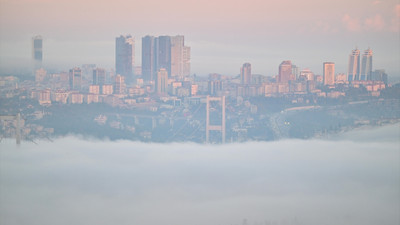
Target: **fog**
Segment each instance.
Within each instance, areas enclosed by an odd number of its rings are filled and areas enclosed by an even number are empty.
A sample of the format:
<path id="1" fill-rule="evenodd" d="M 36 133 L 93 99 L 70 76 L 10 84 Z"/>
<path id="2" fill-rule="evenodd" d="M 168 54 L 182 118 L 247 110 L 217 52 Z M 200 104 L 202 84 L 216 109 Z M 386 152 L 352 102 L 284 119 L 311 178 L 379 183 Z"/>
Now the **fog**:
<path id="1" fill-rule="evenodd" d="M 285 140 L 273 142 L 257 142 L 220 145 L 205 145 L 190 143 L 161 144 L 124 141 L 115 142 L 83 139 L 76 137 L 57 138 L 54 142 L 40 141 L 36 144 L 23 142 L 20 147 L 15 147 L 15 140 L 1 140 L 0 145 L 0 224 L 41 224 L 138 224 L 145 225 L 162 224 L 166 225 L 205 224 L 318 224 L 400 224 L 399 126 L 394 125 L 383 128 L 350 132 L 325 140 Z"/>

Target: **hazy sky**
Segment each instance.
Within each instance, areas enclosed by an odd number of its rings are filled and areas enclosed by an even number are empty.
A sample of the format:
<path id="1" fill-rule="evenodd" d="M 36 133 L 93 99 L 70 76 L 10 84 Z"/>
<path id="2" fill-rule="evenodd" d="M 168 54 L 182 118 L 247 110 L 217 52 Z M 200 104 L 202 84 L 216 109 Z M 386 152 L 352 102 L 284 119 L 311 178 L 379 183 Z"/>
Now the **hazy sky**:
<path id="1" fill-rule="evenodd" d="M 0 143 L 0 223 L 9 225 L 26 224 L 38 225 L 59 224 L 101 224 L 182 225 L 186 224 L 201 225 L 241 225 L 246 217 L 249 225 L 262 224 L 266 221 L 281 225 L 332 225 L 336 224 L 373 225 L 377 224 L 398 225 L 400 221 L 399 156 L 399 128 L 397 124 L 388 127 L 344 134 L 349 140 L 340 139 L 335 141 L 313 140 L 287 140 L 272 142 L 256 142 L 219 145 L 204 145 L 189 143 L 162 144 L 125 141 L 114 142 L 104 141 L 87 141 L 72 137 L 57 139 L 53 142 L 36 140 L 39 145 L 23 142 L 20 148 L 15 148 L 15 140 L 3 139 Z"/>
<path id="2" fill-rule="evenodd" d="M 44 60 L 46 65 L 51 66 L 60 65 L 65 68 L 86 63 L 95 63 L 103 67 L 110 68 L 114 67 L 114 46 L 115 37 L 121 34 L 130 34 L 136 37 L 136 52 L 137 62 L 141 63 L 141 37 L 145 35 L 173 35 L 180 34 L 185 35 L 186 44 L 192 46 L 192 73 L 205 74 L 215 72 L 234 75 L 239 73 L 240 66 L 245 62 L 251 62 L 253 73 L 268 75 L 275 75 L 282 60 L 288 59 L 301 68 L 310 68 L 317 73 L 321 73 L 323 61 L 332 61 L 336 63 L 338 72 L 346 72 L 349 52 L 357 45 L 362 51 L 370 47 L 374 52 L 374 69 L 384 68 L 392 75 L 400 74 L 399 63 L 399 31 L 400 3 L 396 0 L 338 0 L 332 1 L 310 0 L 217 0 L 176 0 L 164 1 L 90 0 L 86 1 L 70 0 L 0 0 L 0 56 L 2 68 L 17 64 L 25 65 L 31 56 L 31 37 L 40 33 L 44 38 Z"/>

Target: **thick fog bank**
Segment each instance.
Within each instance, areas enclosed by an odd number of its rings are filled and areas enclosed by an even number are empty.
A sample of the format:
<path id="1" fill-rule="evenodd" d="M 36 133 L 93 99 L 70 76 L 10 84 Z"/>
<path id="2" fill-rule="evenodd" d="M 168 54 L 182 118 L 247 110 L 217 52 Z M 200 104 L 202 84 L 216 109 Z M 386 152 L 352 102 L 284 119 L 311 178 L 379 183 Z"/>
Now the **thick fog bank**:
<path id="1" fill-rule="evenodd" d="M 202 145 L 190 143 L 168 144 L 151 144 L 126 141 L 113 142 L 103 141 L 90 141 L 72 137 L 58 139 L 53 142 L 23 143 L 18 149 L 10 142 L 0 142 L 0 224 L 41 224 L 104 224 L 179 225 L 190 224 L 197 225 L 250 224 L 380 224 L 397 225 L 400 221 L 399 148 L 398 125 L 387 128 L 349 133 L 356 139 L 338 137 L 334 140 L 287 140 L 283 141 L 218 145 Z M 372 138 L 383 136 L 387 138 Z"/>

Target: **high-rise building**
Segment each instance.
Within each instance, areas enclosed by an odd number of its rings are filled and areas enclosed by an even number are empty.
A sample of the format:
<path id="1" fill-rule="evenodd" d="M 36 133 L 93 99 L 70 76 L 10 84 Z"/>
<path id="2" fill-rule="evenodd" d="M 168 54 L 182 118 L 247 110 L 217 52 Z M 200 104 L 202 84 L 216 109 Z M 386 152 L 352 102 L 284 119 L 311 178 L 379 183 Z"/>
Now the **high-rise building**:
<path id="1" fill-rule="evenodd" d="M 386 70 L 381 69 L 380 70 L 376 70 L 371 73 L 371 80 L 378 81 L 382 81 L 386 84 L 384 85 L 388 85 L 388 76 L 385 71 Z"/>
<path id="2" fill-rule="evenodd" d="M 168 72 L 165 68 L 161 68 L 157 73 L 157 80 L 156 85 L 157 89 L 156 89 L 158 94 L 166 94 L 168 90 Z"/>
<path id="3" fill-rule="evenodd" d="M 93 70 L 93 84 L 96 85 L 102 85 L 106 83 L 106 73 L 105 69 L 99 68 L 97 68 Z"/>
<path id="4" fill-rule="evenodd" d="M 241 68 L 240 78 L 241 80 L 241 84 L 250 84 L 251 82 L 251 64 L 249 63 L 244 63 L 242 67 Z"/>
<path id="5" fill-rule="evenodd" d="M 46 77 L 47 73 L 47 71 L 42 68 L 35 71 L 35 80 L 36 84 L 41 84 L 39 83 L 43 82 Z"/>
<path id="6" fill-rule="evenodd" d="M 171 77 L 183 77 L 184 66 L 183 64 L 184 44 L 184 36 L 178 35 L 176 36 L 172 36 L 171 39 Z"/>
<path id="7" fill-rule="evenodd" d="M 324 62 L 323 65 L 323 81 L 324 85 L 334 85 L 335 81 L 335 64 L 332 62 Z"/>
<path id="8" fill-rule="evenodd" d="M 158 71 L 163 68 L 168 72 L 168 76 L 172 75 L 171 74 L 171 38 L 168 36 L 160 36 L 155 39 L 156 53 L 156 65 L 157 71 Z"/>
<path id="9" fill-rule="evenodd" d="M 191 57 L 191 48 L 187 46 L 184 46 L 183 51 L 183 76 L 190 76 L 191 65 L 190 61 Z"/>
<path id="10" fill-rule="evenodd" d="M 41 36 L 36 36 L 32 38 L 32 55 L 34 63 L 34 71 L 43 67 L 42 63 L 43 59 L 43 41 Z"/>
<path id="11" fill-rule="evenodd" d="M 93 70 L 96 68 L 96 64 L 82 64 L 80 68 L 81 68 L 82 74 L 82 78 L 86 80 L 90 80 L 92 77 Z"/>
<path id="12" fill-rule="evenodd" d="M 306 68 L 300 71 L 300 73 L 299 78 L 303 80 L 310 80 L 314 81 L 314 74 L 310 69 Z"/>
<path id="13" fill-rule="evenodd" d="M 184 36 L 180 35 L 176 36 L 162 36 L 156 37 L 150 36 L 146 36 L 142 38 L 142 76 L 145 81 L 154 81 L 157 75 L 157 71 L 162 68 L 166 69 L 169 77 L 173 77 L 181 79 L 185 76 L 190 76 L 190 47 L 184 46 Z"/>
<path id="14" fill-rule="evenodd" d="M 186 76 L 190 76 L 190 47 L 184 45 L 184 36 L 180 35 L 176 35 L 178 36 L 172 36 L 171 39 L 171 76 L 173 77 L 177 77 L 181 79 Z"/>
<path id="15" fill-rule="evenodd" d="M 357 48 L 353 50 L 349 57 L 348 72 L 348 81 L 359 80 L 360 78 L 360 52 Z"/>
<path id="16" fill-rule="evenodd" d="M 208 94 L 212 96 L 217 96 L 219 92 L 221 92 L 223 88 L 223 84 L 221 80 L 209 80 L 208 83 Z"/>
<path id="17" fill-rule="evenodd" d="M 69 70 L 69 77 L 70 89 L 73 90 L 81 90 L 82 88 L 82 73 L 80 68 L 76 67 L 74 68 Z"/>
<path id="18" fill-rule="evenodd" d="M 373 53 L 371 49 L 369 47 L 366 51 L 365 49 L 363 56 L 362 54 L 362 59 L 360 76 L 360 80 L 371 80 L 372 68 L 372 59 Z"/>
<path id="19" fill-rule="evenodd" d="M 293 80 L 292 69 L 292 64 L 290 60 L 285 60 L 287 61 L 284 61 L 280 64 L 279 69 L 278 82 L 285 83 L 289 81 L 289 80 Z"/>
<path id="20" fill-rule="evenodd" d="M 116 56 L 115 60 L 116 64 L 116 74 L 119 74 L 125 77 L 125 80 L 129 83 L 133 82 L 133 71 L 135 56 L 135 43 L 134 39 L 135 38 L 130 35 L 120 35 L 122 36 L 116 38 Z"/>
<path id="21" fill-rule="evenodd" d="M 142 76 L 145 81 L 154 81 L 155 79 L 156 68 L 155 49 L 155 37 L 151 36 L 146 36 L 142 38 Z"/>
<path id="22" fill-rule="evenodd" d="M 299 77 L 299 67 L 295 66 L 297 65 L 292 65 L 292 73 L 294 77 L 294 78 L 296 81 Z"/>
<path id="23" fill-rule="evenodd" d="M 118 75 L 115 76 L 114 81 L 114 93 L 117 94 L 125 94 L 126 85 L 125 82 L 125 77 L 118 74 Z"/>

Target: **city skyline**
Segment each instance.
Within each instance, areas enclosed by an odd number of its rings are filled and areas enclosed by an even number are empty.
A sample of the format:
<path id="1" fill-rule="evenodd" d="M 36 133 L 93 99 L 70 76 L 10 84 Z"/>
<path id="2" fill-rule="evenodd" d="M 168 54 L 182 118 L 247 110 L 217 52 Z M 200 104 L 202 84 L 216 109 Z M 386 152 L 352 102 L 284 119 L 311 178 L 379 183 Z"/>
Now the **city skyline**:
<path id="1" fill-rule="evenodd" d="M 160 71 L 167 76 L 163 81 L 166 85 L 166 80 L 176 80 L 178 84 L 172 85 L 173 89 L 181 86 L 183 81 L 190 77 L 190 47 L 184 45 L 184 35 L 170 36 L 165 35 L 157 37 L 146 35 L 148 36 L 142 37 L 142 56 L 145 60 L 141 66 L 135 66 L 135 38 L 130 35 L 122 35 L 116 37 L 115 52 L 116 59 L 115 69 L 110 69 L 111 77 L 114 72 L 117 77 L 121 77 L 124 88 L 126 80 L 128 85 L 145 82 L 147 84 L 156 83 L 155 87 L 156 93 L 167 92 L 165 87 L 161 92 L 160 82 Z M 335 74 L 335 62 L 324 62 L 322 75 L 315 77 L 313 72 L 307 68 L 305 68 L 299 72 L 299 67 L 292 64 L 291 60 L 285 60 L 280 63 L 278 76 L 265 76 L 271 78 L 275 78 L 277 83 L 287 83 L 291 81 L 316 81 L 331 86 L 344 81 L 378 81 L 388 82 L 386 73 L 384 69 L 372 70 L 373 66 L 372 60 L 373 52 L 370 47 L 365 50 L 361 59 L 360 50 L 356 47 L 349 56 L 348 67 L 347 74 L 341 73 Z M 264 79 L 265 75 L 251 73 L 251 64 L 247 62 L 240 69 L 240 83 L 245 86 L 239 88 L 243 95 L 248 95 L 256 90 L 250 91 L 251 87 L 248 85 L 259 83 Z M 43 78 L 42 72 L 36 69 L 39 60 L 42 65 L 42 37 L 38 35 L 32 38 L 33 60 L 35 67 L 33 74 L 38 81 L 38 76 Z M 93 72 L 93 85 L 96 85 L 98 77 L 96 75 L 98 69 L 105 71 L 105 69 L 99 67 L 95 68 L 97 64 L 82 64 L 82 76 L 88 78 Z M 208 87 L 216 91 L 210 91 L 211 95 L 215 94 L 218 90 L 219 85 L 212 80 Z M 70 86 L 73 90 L 74 77 L 70 75 Z M 256 83 L 255 82 L 252 75 L 261 76 Z M 115 86 L 116 91 L 122 89 L 120 84 L 118 89 Z M 125 92 L 119 91 L 115 93 L 122 94 Z M 75 69 L 81 69 L 76 67 L 69 72 Z M 115 83 L 122 83 L 116 80 Z M 103 88 L 99 86 L 99 91 Z"/>
<path id="2" fill-rule="evenodd" d="M 104 68 L 112 68 L 114 64 L 114 38 L 122 33 L 129 33 L 137 37 L 148 35 L 161 36 L 166 34 L 175 35 L 185 35 L 188 46 L 192 46 L 191 73 L 206 75 L 211 72 L 232 75 L 238 75 L 237 65 L 241 65 L 245 62 L 252 62 L 254 74 L 276 75 L 278 72 L 274 66 L 284 60 L 291 59 L 294 64 L 310 69 L 318 74 L 322 74 L 321 62 L 335 61 L 337 71 L 347 72 L 346 52 L 355 46 L 372 47 L 376 56 L 375 65 L 386 70 L 392 76 L 399 76 L 399 68 L 395 65 L 399 60 L 398 25 L 400 6 L 397 1 L 346 1 L 324 2 L 308 0 L 300 2 L 296 1 L 264 2 L 255 0 L 248 2 L 246 10 L 242 8 L 242 1 L 234 2 L 224 1 L 199 3 L 175 0 L 167 4 L 163 2 L 155 2 L 166 11 L 162 13 L 159 8 L 150 7 L 146 2 L 127 2 L 119 0 L 112 3 L 101 1 L 95 4 L 89 1 L 72 10 L 68 10 L 71 6 L 62 1 L 55 3 L 48 1 L 24 0 L 12 2 L 1 0 L 1 34 L 0 55 L 2 71 L 9 71 L 16 66 L 16 62 L 25 66 L 30 58 L 30 37 L 40 33 L 44 38 L 44 61 L 47 67 L 65 69 L 85 63 L 93 63 Z M 140 64 L 141 40 L 136 38 L 136 64 Z M 106 16 L 109 8 L 121 12 L 118 16 Z M 284 9 L 288 11 L 286 15 L 276 13 Z M 31 20 L 28 27 L 24 22 L 27 17 Z M 127 13 L 132 9 L 136 13 Z M 206 15 L 219 15 L 210 17 Z"/>
<path id="3" fill-rule="evenodd" d="M 0 220 L 0 224 L 132 224 L 151 225 L 161 223 L 168 225 L 191 224 L 251 225 L 384 224 L 400 224 L 400 164 L 399 153 L 400 135 L 400 0 L 167 0 L 85 0 L 0 0 Z"/>

